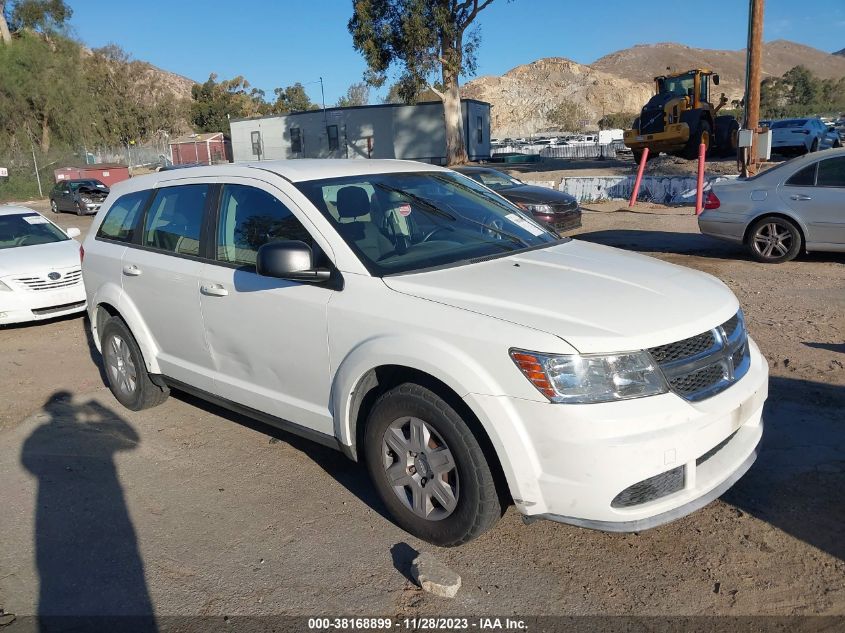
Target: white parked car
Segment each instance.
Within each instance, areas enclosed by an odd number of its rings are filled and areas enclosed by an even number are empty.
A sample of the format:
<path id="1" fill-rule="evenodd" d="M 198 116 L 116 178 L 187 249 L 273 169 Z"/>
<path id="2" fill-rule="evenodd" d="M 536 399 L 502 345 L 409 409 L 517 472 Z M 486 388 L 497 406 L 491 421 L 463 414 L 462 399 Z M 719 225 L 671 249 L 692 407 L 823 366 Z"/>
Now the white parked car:
<path id="1" fill-rule="evenodd" d="M 838 134 L 830 129 L 819 119 L 815 117 L 779 120 L 771 122 L 770 127 L 772 134 L 772 151 L 783 155 L 788 154 L 804 154 L 821 150 L 840 147 L 841 143 Z"/>
<path id="2" fill-rule="evenodd" d="M 421 538 L 442 546 L 460 545 L 492 527 L 511 501 L 523 515 L 605 530 L 640 530 L 674 520 L 717 498 L 753 464 L 762 433 L 762 409 L 767 393 L 767 365 L 748 333 L 734 293 L 714 277 L 634 253 L 557 237 L 490 189 L 453 171 L 412 161 L 300 160 L 194 168 L 134 178 L 115 185 L 85 241 L 84 273 L 94 340 L 103 354 L 109 385 L 117 400 L 135 411 L 163 402 L 170 388 L 185 390 L 332 447 L 367 465 L 374 487 L 399 526 Z"/>
<path id="3" fill-rule="evenodd" d="M 15 206 L 0 206 L 0 325 L 45 319 L 85 311 L 86 298 L 82 281 L 80 261 L 80 244 L 72 239 L 81 233 L 73 227 L 66 232 L 39 213 L 28 208 Z"/>

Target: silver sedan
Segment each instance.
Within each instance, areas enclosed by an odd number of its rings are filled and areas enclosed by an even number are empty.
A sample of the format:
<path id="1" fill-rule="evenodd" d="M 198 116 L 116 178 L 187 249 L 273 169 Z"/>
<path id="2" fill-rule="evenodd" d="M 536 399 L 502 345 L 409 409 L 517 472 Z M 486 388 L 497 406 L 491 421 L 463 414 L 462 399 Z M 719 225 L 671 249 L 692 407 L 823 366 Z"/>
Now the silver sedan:
<path id="1" fill-rule="evenodd" d="M 702 234 L 744 244 L 755 260 L 768 263 L 778 263 L 792 260 L 801 252 L 822 251 L 845 252 L 845 147 L 810 154 L 782 163 L 751 178 L 717 182 L 705 194 L 704 209 L 697 219 Z"/>

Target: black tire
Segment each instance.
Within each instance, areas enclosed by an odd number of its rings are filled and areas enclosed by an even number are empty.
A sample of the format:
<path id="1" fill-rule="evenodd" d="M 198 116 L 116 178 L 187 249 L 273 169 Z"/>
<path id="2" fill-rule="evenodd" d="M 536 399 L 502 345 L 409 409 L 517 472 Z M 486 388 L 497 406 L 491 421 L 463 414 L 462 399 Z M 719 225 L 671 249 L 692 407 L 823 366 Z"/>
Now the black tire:
<path id="1" fill-rule="evenodd" d="M 83 216 L 86 214 L 84 209 L 82 208 L 81 203 L 77 203 L 76 206 L 76 214 L 79 216 Z"/>
<path id="2" fill-rule="evenodd" d="M 737 149 L 737 139 L 739 128 L 739 122 L 734 118 L 728 115 L 716 118 L 716 127 L 715 134 L 717 143 L 716 150 L 720 156 L 725 156 L 736 155 Z"/>
<path id="3" fill-rule="evenodd" d="M 51 210 L 54 214 L 58 214 L 59 212 L 58 206 L 56 201 L 52 198 L 50 202 Z"/>
<path id="4" fill-rule="evenodd" d="M 810 152 L 810 153 L 814 153 L 818 151 L 820 143 L 818 138 L 816 138 L 811 145 Z"/>
<path id="5" fill-rule="evenodd" d="M 118 317 L 111 317 L 104 325 L 101 336 L 101 348 L 109 388 L 117 400 L 128 409 L 138 411 L 156 406 L 164 402 L 169 397 L 169 388 L 161 387 L 152 382 L 148 373 L 140 350 L 133 336 L 123 320 Z M 126 373 L 122 373 L 118 365 L 122 366 Z M 116 363 L 119 358 L 122 362 Z"/>
<path id="6" fill-rule="evenodd" d="M 375 403 L 368 417 L 364 438 L 365 461 L 376 490 L 397 524 L 411 534 L 430 543 L 445 547 L 457 546 L 476 538 L 495 524 L 503 513 L 503 505 L 497 492 L 493 474 L 480 444 L 460 415 L 443 399 L 429 389 L 413 383 L 404 383 L 383 394 Z M 454 466 L 447 477 L 436 473 L 425 459 L 418 463 L 415 452 L 409 457 L 402 457 L 386 445 L 390 433 L 407 419 L 410 426 L 414 420 L 424 423 L 431 437 L 426 443 L 426 451 L 445 448 L 451 455 Z M 423 487 L 415 489 L 424 495 L 426 483 L 447 481 L 447 489 L 453 491 L 454 507 L 451 511 L 432 496 L 430 505 L 433 519 L 429 519 L 414 512 L 410 486 L 394 486 L 388 478 L 388 459 L 407 481 L 414 479 Z M 414 436 L 408 432 L 409 447 Z M 439 518 L 434 517 L 436 512 L 446 515 Z M 426 482 L 425 474 L 432 477 Z"/>
<path id="7" fill-rule="evenodd" d="M 691 133 L 684 152 L 684 156 L 688 159 L 698 158 L 699 146 L 703 141 L 707 147 L 706 155 L 710 155 L 710 149 L 713 144 L 713 139 L 711 127 L 709 121 L 700 118 L 695 128 Z"/>
<path id="8" fill-rule="evenodd" d="M 643 150 L 632 150 L 633 159 L 638 166 L 640 162 L 644 152 Z M 646 162 L 653 159 L 655 154 L 650 151 L 648 156 Z"/>
<path id="9" fill-rule="evenodd" d="M 764 263 L 782 263 L 796 258 L 803 248 L 803 239 L 800 231 L 794 223 L 782 217 L 776 216 L 765 216 L 754 222 L 748 232 L 746 239 L 746 246 L 754 260 Z M 783 235 L 773 242 L 774 237 Z"/>

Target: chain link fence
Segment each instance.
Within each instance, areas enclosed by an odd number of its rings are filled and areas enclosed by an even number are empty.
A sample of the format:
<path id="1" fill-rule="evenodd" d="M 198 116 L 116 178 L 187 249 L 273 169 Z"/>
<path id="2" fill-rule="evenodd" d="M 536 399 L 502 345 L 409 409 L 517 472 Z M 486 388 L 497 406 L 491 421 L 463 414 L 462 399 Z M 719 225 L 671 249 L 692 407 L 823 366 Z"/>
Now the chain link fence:
<path id="1" fill-rule="evenodd" d="M 491 156 L 502 155 L 514 155 L 537 156 L 541 158 L 560 159 L 614 159 L 618 154 L 630 152 L 621 140 L 608 143 L 571 142 L 565 143 L 535 143 L 517 144 L 494 147 L 491 151 Z"/>

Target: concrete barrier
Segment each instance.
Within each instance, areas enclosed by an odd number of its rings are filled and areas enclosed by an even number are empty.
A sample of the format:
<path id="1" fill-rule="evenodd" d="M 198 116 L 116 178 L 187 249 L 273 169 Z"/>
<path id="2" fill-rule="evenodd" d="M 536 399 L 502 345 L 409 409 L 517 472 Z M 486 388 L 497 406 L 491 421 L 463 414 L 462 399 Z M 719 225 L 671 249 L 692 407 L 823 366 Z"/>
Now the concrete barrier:
<path id="1" fill-rule="evenodd" d="M 629 200 L 635 181 L 635 175 L 625 176 L 564 177 L 558 186 L 554 187 L 554 181 L 524 181 L 528 184 L 555 188 L 574 196 L 581 203 L 608 200 Z M 642 181 L 638 201 L 651 202 L 663 204 L 695 204 L 696 178 L 692 176 L 645 176 Z M 722 180 L 736 178 L 736 176 L 713 176 L 705 178 L 705 190 L 714 182 Z"/>

